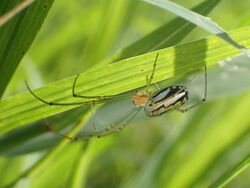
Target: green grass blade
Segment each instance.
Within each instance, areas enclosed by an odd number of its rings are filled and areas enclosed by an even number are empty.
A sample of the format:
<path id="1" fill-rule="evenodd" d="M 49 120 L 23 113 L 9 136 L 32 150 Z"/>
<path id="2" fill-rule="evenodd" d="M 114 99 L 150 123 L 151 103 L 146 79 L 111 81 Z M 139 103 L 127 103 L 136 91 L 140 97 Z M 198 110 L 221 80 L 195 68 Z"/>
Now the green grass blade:
<path id="1" fill-rule="evenodd" d="M 245 47 L 241 45 L 230 37 L 226 31 L 224 30 L 218 25 L 210 19 L 191 11 L 179 5 L 169 1 L 155 0 L 142 0 L 146 2 L 160 7 L 174 13 L 187 20 L 193 23 L 209 32 L 220 37 L 229 43 L 237 48 L 241 49 L 245 49 Z"/>
<path id="2" fill-rule="evenodd" d="M 1 48 L 0 53 L 0 80 L 1 78 L 0 87 L 0 95 L 1 97 L 6 88 L 9 82 L 19 63 L 23 56 L 29 48 L 32 43 L 42 24 L 49 10 L 53 3 L 53 0 L 37 0 L 29 7 L 16 16 L 8 22 L 2 27 L 0 27 L 0 44 Z M 1 2 L 1 8 L 0 12 L 2 13 L 6 11 L 11 7 L 21 1 L 13 1 L 5 0 Z"/>
<path id="3" fill-rule="evenodd" d="M 233 144 L 242 138 L 242 135 L 246 134 L 249 130 L 250 120 L 248 114 L 249 94 L 241 95 L 237 100 L 230 100 L 229 104 L 226 99 L 220 103 L 213 103 L 215 108 L 222 109 L 220 113 L 214 114 L 212 118 L 210 112 L 204 113 L 202 118 L 201 118 L 198 111 L 197 117 L 192 118 L 192 121 L 188 124 L 194 126 L 195 131 L 186 131 L 186 136 L 180 137 L 179 149 L 175 148 L 175 155 L 168 161 L 169 165 L 174 163 L 174 170 L 165 169 L 170 175 L 166 181 L 165 187 L 207 187 L 208 183 L 212 181 L 212 179 L 204 182 L 200 179 L 199 184 L 196 180 L 200 175 L 212 169 L 210 165 L 218 158 L 223 154 L 225 150 L 230 149 Z M 186 154 L 181 156 L 185 158 L 185 160 L 178 158 L 178 151 L 185 147 L 185 143 L 192 143 L 192 148 L 184 153 Z M 199 119 L 202 121 L 194 122 L 195 119 Z M 212 125 L 210 119 L 210 118 L 214 119 Z M 193 186 L 194 181 L 198 186 Z M 237 158 L 240 159 L 239 153 Z M 241 148 L 239 144 L 237 148 Z M 186 175 L 188 171 L 188 176 Z"/>
<path id="4" fill-rule="evenodd" d="M 176 142 L 181 135 L 185 129 L 185 127 L 182 123 L 182 125 L 174 127 L 171 129 L 170 133 L 166 135 L 165 139 L 158 146 L 155 150 L 151 157 L 146 163 L 137 175 L 131 179 L 127 182 L 126 182 L 121 186 L 124 188 L 129 187 L 144 188 L 148 188 L 153 187 L 153 182 L 162 166 L 163 161 L 165 161 L 168 154 L 174 147 Z"/>
<path id="5" fill-rule="evenodd" d="M 138 55 L 148 52 L 172 46 L 177 44 L 183 40 L 196 26 L 193 24 L 182 18 L 178 17 L 163 25 L 158 28 L 144 37 L 123 49 L 119 50 L 111 56 L 98 63 L 98 65 L 103 64 L 107 64 Z M 206 0 L 198 5 L 191 9 L 195 12 L 199 12 L 201 14 L 206 15 L 222 0 Z"/>
<path id="6" fill-rule="evenodd" d="M 0 186 L 1 188 L 5 185 L 12 181 L 21 173 L 23 168 L 23 164 L 25 157 L 21 156 L 21 157 L 12 158 L 8 158 L 0 156 L 0 169 L 1 173 L 0 180 Z"/>
<path id="7" fill-rule="evenodd" d="M 91 96 L 104 95 L 110 95 L 117 94 L 138 88 L 144 86 L 146 83 L 146 77 L 152 70 L 152 65 L 157 52 L 153 52 L 146 54 L 117 62 L 117 63 L 101 67 L 82 73 L 79 78 L 76 89 L 78 93 Z M 227 57 L 239 54 L 239 50 L 228 44 L 216 37 L 209 37 L 209 38 L 189 43 L 182 45 L 161 50 L 158 52 L 160 53 L 155 74 L 154 82 L 158 82 L 167 79 L 176 79 L 182 77 L 183 79 L 186 75 L 199 70 L 206 64 L 208 67 Z M 36 99 L 28 92 L 26 92 L 6 99 L 0 102 L 0 127 L 1 133 L 3 133 L 30 122 L 56 114 L 76 107 L 78 106 L 49 106 L 44 104 Z M 77 102 L 82 100 L 73 99 L 71 90 L 73 81 L 75 77 L 74 76 L 50 84 L 34 91 L 36 94 L 49 101 L 66 102 Z M 250 27 L 246 27 L 229 33 L 237 39 L 237 40 L 247 46 L 250 45 L 249 35 Z"/>
<path id="8" fill-rule="evenodd" d="M 106 136 L 106 138 L 101 141 L 101 142 L 98 140 L 92 140 L 88 143 L 88 147 L 85 151 L 84 150 L 80 156 L 79 154 L 79 161 L 76 161 L 75 163 L 75 167 L 72 171 L 71 176 L 67 179 L 69 179 L 67 186 L 72 188 L 85 187 L 87 184 L 89 173 L 88 173 L 93 167 L 92 165 L 96 158 L 98 158 L 100 154 L 106 150 L 110 147 L 112 147 L 113 141 L 115 141 L 111 138 L 107 138 Z"/>
<path id="9" fill-rule="evenodd" d="M 72 149 L 76 151 L 73 152 L 77 152 L 81 153 L 81 149 L 77 144 L 72 147 L 68 144 L 71 141 L 67 139 L 61 139 L 61 143 L 60 141 L 54 148 L 49 151 L 38 160 L 31 166 L 20 174 L 20 175 L 13 180 L 7 183 L 4 187 L 9 188 L 7 187 L 12 187 L 19 181 L 23 178 L 28 178 L 26 177 L 31 176 L 38 173 L 39 171 L 42 172 L 46 170 L 50 171 L 51 169 L 55 170 L 52 165 L 50 164 L 55 162 L 55 158 L 60 164 L 60 160 L 64 160 L 68 157 L 64 155 L 62 155 L 68 152 Z M 82 128 L 82 126 L 86 121 L 86 119 L 88 119 L 90 114 L 89 113 L 85 115 L 84 116 L 78 123 L 68 134 L 70 136 L 75 136 L 78 131 Z M 40 178 L 36 178 L 33 180 L 37 183 L 38 181 L 39 186 L 40 186 L 47 183 L 47 181 L 43 181 L 43 179 L 37 181 L 35 180 Z M 65 165 L 72 165 L 71 161 L 70 160 L 68 164 L 65 160 Z M 78 155 L 74 156 L 77 157 L 77 156 Z M 87 143 L 82 143 L 85 144 Z"/>
<path id="10" fill-rule="evenodd" d="M 235 166 L 235 167 L 230 170 L 229 169 L 225 175 L 224 175 L 219 179 L 211 185 L 210 184 L 210 188 L 216 187 L 220 188 L 224 187 L 238 175 L 243 171 L 249 167 L 250 165 L 250 154 L 247 156 L 241 161 L 236 165 Z"/>
<path id="11" fill-rule="evenodd" d="M 43 120 L 30 125 L 26 126 L 21 129 L 15 130 L 7 134 L 0 138 L 0 155 L 10 156 L 23 155 L 32 152 L 43 150 L 55 144 L 60 139 L 59 135 L 54 134 L 54 137 L 48 137 L 49 132 L 45 129 L 44 122 Z M 74 122 L 79 122 L 82 117 L 86 112 L 86 109 L 82 108 L 77 108 L 79 109 L 74 109 L 60 114 L 54 117 L 48 119 L 49 124 L 53 125 L 53 128 L 59 131 L 63 130 L 67 126 L 71 125 L 73 121 Z M 41 142 L 43 143 L 41 146 Z"/>
<path id="12" fill-rule="evenodd" d="M 230 133 L 231 130 L 225 134 L 230 134 L 234 135 L 230 142 L 227 146 L 220 149 L 219 154 L 216 155 L 210 162 L 205 165 L 203 170 L 195 178 L 190 185 L 192 187 L 201 187 L 205 186 L 208 187 L 215 184 L 219 182 L 218 180 L 228 179 L 227 174 L 228 176 L 228 172 L 230 172 L 241 163 L 244 161 L 249 154 L 249 151 L 245 150 L 247 149 L 250 143 L 249 135 L 249 131 L 246 130 L 239 134 L 235 132 L 234 134 Z M 218 116 L 215 120 L 220 119 L 224 120 L 224 118 Z M 219 171 L 220 171 L 220 175 L 219 173 L 215 178 L 214 176 Z M 235 160 L 232 160 L 232 156 L 236 156 L 238 157 L 233 159 Z M 223 112 L 221 113 L 217 113 L 221 116 L 223 116 Z M 220 148 L 220 145 L 213 149 L 216 150 L 217 147 Z M 225 140 L 224 135 L 221 136 L 223 136 L 222 140 Z M 242 127 L 246 125 L 242 125 L 241 124 L 240 128 Z M 238 117 L 234 119 L 238 120 L 237 118 L 241 118 L 239 117 Z M 240 153 L 239 150 L 243 150 Z M 227 107 L 226 104 L 225 107 Z M 226 112 L 226 110 L 223 111 Z M 226 168 L 225 166 L 226 163 Z"/>
<path id="13" fill-rule="evenodd" d="M 98 62 L 109 54 L 112 47 L 117 39 L 117 35 L 118 35 L 120 30 L 124 27 L 126 27 L 127 20 L 131 13 L 131 7 L 138 2 L 134 2 L 133 0 L 122 0 L 118 1 L 114 0 L 110 0 L 108 4 L 103 8 L 103 12 L 98 23 L 98 27 L 96 27 L 89 39 L 83 53 L 84 59 L 84 64 L 81 62 L 83 68 L 89 67 Z"/>
<path id="14" fill-rule="evenodd" d="M 23 1 L 18 4 L 12 9 L 6 13 L 4 13 L 4 14 L 0 16 L 0 27 L 2 26 L 14 17 L 19 13 L 29 6 L 35 1 L 33 0 L 25 0 Z M 13 0 L 12 2 L 14 2 Z"/>

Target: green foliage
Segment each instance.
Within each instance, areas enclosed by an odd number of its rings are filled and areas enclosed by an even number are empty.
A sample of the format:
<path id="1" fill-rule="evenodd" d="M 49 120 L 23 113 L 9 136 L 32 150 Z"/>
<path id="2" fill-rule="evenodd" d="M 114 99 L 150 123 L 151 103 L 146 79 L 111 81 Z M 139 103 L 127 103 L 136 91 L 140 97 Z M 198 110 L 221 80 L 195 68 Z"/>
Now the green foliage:
<path id="1" fill-rule="evenodd" d="M 8 83 L 16 69 L 20 61 L 26 52 L 29 48 L 33 40 L 40 28 L 54 0 L 48 0 L 44 1 L 38 0 L 32 5 L 28 8 L 19 14 L 11 20 L 4 26 L 0 28 L 0 44 L 1 48 L 0 59 L 0 73 L 1 77 L 0 88 L 0 96 L 2 95 Z M 0 14 L 3 14 L 19 2 L 20 1 L 10 1 L 6 0 L 2 1 L 2 5 L 0 7 Z"/>
<path id="2" fill-rule="evenodd" d="M 173 18 L 172 14 L 144 2 L 130 0 L 60 1 L 37 1 L 16 15 L 0 28 L 0 93 L 5 92 L 5 96 L 0 102 L 0 187 L 144 187 L 248 187 L 250 173 L 249 168 L 250 120 L 248 108 L 250 104 L 249 86 L 247 82 L 250 69 L 248 52 L 237 58 L 231 58 L 243 51 L 234 47 L 242 45 L 250 48 L 248 0 L 244 0 L 239 4 L 232 6 L 229 1 L 206 0 L 191 10 L 206 16 L 213 9 L 212 19 L 210 27 L 200 15 L 201 25 L 208 27 L 208 32 L 218 24 L 220 28 L 231 24 L 231 30 L 223 34 L 223 40 L 217 36 L 205 36 L 199 31 L 192 32 L 197 19 L 191 17 L 189 21 L 181 18 Z M 74 142 L 60 137 L 52 132 L 47 133 L 42 119 L 46 118 L 53 128 L 72 137 L 81 135 L 90 130 L 95 132 L 91 125 L 96 121 L 96 127 L 100 121 L 108 126 L 111 120 L 110 115 L 114 116 L 130 104 L 124 103 L 123 95 L 132 95 L 134 90 L 145 86 L 147 76 L 151 73 L 154 60 L 158 52 L 159 56 L 153 81 L 163 87 L 189 80 L 182 85 L 188 85 L 190 104 L 200 99 L 204 86 L 203 76 L 197 76 L 197 72 L 203 75 L 204 63 L 208 68 L 208 101 L 190 112 L 183 114 L 173 112 L 158 118 L 147 118 L 141 115 L 129 125 L 137 125 L 100 139 L 93 138 L 82 142 Z M 97 111 L 94 115 L 89 109 L 90 103 L 88 99 L 77 99 L 72 97 L 72 85 L 76 74 L 80 73 L 76 88 L 77 93 L 90 96 L 107 95 L 116 95 L 116 101 L 103 100 L 104 107 L 98 109 L 99 105 L 95 105 Z M 27 90 L 24 83 L 26 79 L 33 89 L 39 85 L 42 87 L 32 90 L 45 100 L 60 102 L 83 102 L 83 105 L 61 106 L 49 106 L 35 99 Z M 4 1 L 0 4 L 0 16 L 12 10 L 20 1 Z M 176 10 L 168 6 L 174 14 L 181 15 L 194 13 L 185 9 Z M 147 0 L 161 7 L 165 5 L 161 0 Z M 30 50 L 26 52 L 36 35 L 36 39 Z M 48 16 L 41 30 L 39 30 L 49 10 Z M 239 14 L 244 12 L 243 16 L 239 20 Z"/>

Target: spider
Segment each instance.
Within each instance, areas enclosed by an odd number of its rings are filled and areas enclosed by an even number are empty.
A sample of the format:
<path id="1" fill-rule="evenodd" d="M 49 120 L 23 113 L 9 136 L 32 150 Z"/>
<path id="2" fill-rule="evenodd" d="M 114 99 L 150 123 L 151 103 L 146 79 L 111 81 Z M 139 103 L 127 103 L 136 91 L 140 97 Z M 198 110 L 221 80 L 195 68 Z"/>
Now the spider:
<path id="1" fill-rule="evenodd" d="M 154 61 L 151 75 L 146 77 L 146 88 L 143 90 L 137 90 L 132 97 L 133 108 L 121 116 L 119 119 L 112 123 L 105 129 L 83 137 L 71 137 L 64 135 L 50 127 L 47 121 L 44 122 L 48 130 L 55 132 L 61 136 L 65 138 L 70 139 L 74 141 L 82 139 L 86 139 L 94 136 L 99 137 L 105 136 L 114 132 L 119 131 L 126 127 L 143 108 L 145 113 L 148 117 L 155 117 L 175 110 L 179 111 L 183 113 L 188 111 L 199 105 L 204 102 L 207 98 L 207 69 L 205 64 L 204 67 L 204 86 L 205 84 L 204 92 L 204 96 L 201 100 L 194 104 L 190 106 L 185 108 L 180 107 L 188 101 L 188 91 L 186 87 L 177 85 L 169 86 L 163 89 L 159 89 L 158 91 L 154 92 L 149 92 L 149 87 L 152 83 L 152 79 L 153 80 L 159 53 L 157 53 Z M 81 98 L 90 99 L 89 101 L 81 102 L 64 103 L 58 102 L 53 102 L 47 101 L 36 95 L 30 88 L 27 82 L 25 82 L 28 90 L 35 98 L 44 103 L 48 105 L 79 105 L 90 104 L 91 106 L 96 102 L 105 102 L 111 99 L 115 99 L 120 95 L 100 96 L 87 96 L 76 94 L 75 89 L 76 84 L 79 76 L 79 73 L 74 80 L 72 88 L 72 96 L 77 98 Z"/>

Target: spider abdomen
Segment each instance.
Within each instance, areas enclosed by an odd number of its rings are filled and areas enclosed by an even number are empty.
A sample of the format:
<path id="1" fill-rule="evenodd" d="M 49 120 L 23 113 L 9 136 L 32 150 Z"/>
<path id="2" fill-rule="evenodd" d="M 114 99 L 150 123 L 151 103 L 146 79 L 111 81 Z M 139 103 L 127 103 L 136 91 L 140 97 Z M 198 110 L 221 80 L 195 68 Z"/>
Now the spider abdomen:
<path id="1" fill-rule="evenodd" d="M 156 116 L 172 111 L 179 108 L 181 106 L 188 100 L 188 92 L 185 86 L 170 86 L 154 94 L 152 98 L 148 101 L 144 108 L 146 115 L 152 117 L 152 116 Z"/>

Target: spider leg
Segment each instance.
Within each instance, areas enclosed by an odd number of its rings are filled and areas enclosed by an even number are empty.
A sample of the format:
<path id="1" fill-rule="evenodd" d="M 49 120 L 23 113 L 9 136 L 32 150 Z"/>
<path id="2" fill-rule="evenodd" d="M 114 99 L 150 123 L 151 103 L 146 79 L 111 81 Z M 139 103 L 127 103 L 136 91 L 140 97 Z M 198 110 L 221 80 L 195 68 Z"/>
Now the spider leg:
<path id="1" fill-rule="evenodd" d="M 122 95 L 105 96 L 82 96 L 80 97 L 76 96 L 74 97 L 90 99 L 90 101 L 78 102 L 56 102 L 48 101 L 40 97 L 33 92 L 29 86 L 27 81 L 25 81 L 26 86 L 28 90 L 32 95 L 33 97 L 42 102 L 45 104 L 53 106 L 62 106 L 73 105 L 77 105 L 90 104 L 95 101 L 100 101 L 104 102 L 108 100 L 115 99 L 115 96 L 118 99 L 122 97 Z M 74 88 L 73 86 L 72 92 L 74 93 Z M 74 80 L 74 84 L 75 86 L 75 82 Z M 123 95 L 126 96 L 128 95 Z"/>
<path id="2" fill-rule="evenodd" d="M 44 119 L 43 121 L 46 129 L 47 131 L 56 133 L 57 135 L 66 139 L 68 139 L 72 141 L 75 141 L 77 139 L 75 137 L 71 137 L 63 134 L 51 127 L 47 119 Z"/>
<path id="3" fill-rule="evenodd" d="M 154 83 L 154 84 L 159 92 L 160 90 L 161 92 L 161 89 L 158 83 Z"/>
<path id="4" fill-rule="evenodd" d="M 77 79 L 78 81 L 79 74 L 80 73 L 78 73 L 74 80 L 72 88 L 72 96 L 78 98 L 93 99 L 98 99 L 100 100 L 113 98 L 114 96 L 115 95 L 100 96 L 86 96 L 77 94 L 75 90 Z"/>
<path id="5" fill-rule="evenodd" d="M 127 127 L 130 122 L 132 121 L 142 108 L 137 108 L 135 109 L 133 108 L 126 113 L 119 119 L 114 123 L 112 124 L 107 128 L 103 130 L 98 131 L 91 134 L 77 137 L 72 137 L 65 135 L 54 129 L 50 126 L 47 120 L 44 120 L 45 126 L 47 130 L 55 133 L 61 137 L 73 141 L 83 141 L 88 139 L 94 137 L 100 138 L 122 130 L 126 127 Z"/>
<path id="6" fill-rule="evenodd" d="M 205 86 L 204 91 L 204 95 L 203 99 L 198 102 L 197 103 L 190 106 L 184 109 L 180 108 L 175 109 L 178 110 L 180 112 L 184 113 L 190 110 L 199 105 L 207 100 L 207 68 L 205 64 L 204 68 L 205 66 L 205 71 L 204 78 L 205 82 L 204 84 Z"/>
<path id="7" fill-rule="evenodd" d="M 96 130 L 96 122 L 94 116 L 94 110 L 93 109 L 94 101 L 90 103 L 90 111 L 93 118 L 92 124 L 93 122 L 92 126 L 93 125 L 94 130 Z"/>
<path id="8" fill-rule="evenodd" d="M 112 124 L 107 128 L 106 127 L 105 132 L 101 132 L 100 134 L 96 134 L 96 135 L 98 138 L 109 135 L 110 134 L 114 132 L 117 132 L 122 130 L 129 125 L 129 124 L 136 116 L 140 111 L 143 108 L 134 108 L 130 110 L 121 117 L 123 118 L 121 118 Z"/>
<path id="9" fill-rule="evenodd" d="M 38 100 L 48 105 L 64 106 L 69 105 L 80 105 L 87 104 L 90 102 L 74 102 L 68 103 L 54 102 L 48 101 L 43 99 L 34 93 L 30 88 L 26 80 L 25 83 L 28 90 L 32 95 L 34 97 Z"/>
<path id="10" fill-rule="evenodd" d="M 146 84 L 147 82 L 146 86 L 147 84 L 146 88 L 146 92 L 148 92 L 149 88 L 149 86 L 150 86 L 153 79 L 156 67 L 156 64 L 158 59 L 159 53 L 157 53 L 155 59 L 153 66 L 152 72 L 149 78 L 147 74 L 146 79 Z"/>
<path id="11" fill-rule="evenodd" d="M 99 131 L 89 135 L 86 135 L 82 137 L 78 137 L 74 138 L 74 141 L 77 141 L 89 139 L 89 138 L 94 137 L 100 138 L 122 130 L 130 123 L 139 112 L 141 109 L 142 108 L 138 108 L 135 110 L 133 109 L 124 114 L 124 116 L 104 130 Z"/>
<path id="12" fill-rule="evenodd" d="M 191 110 L 195 107 L 199 105 L 205 101 L 203 98 L 202 100 L 193 105 L 183 109 L 181 108 L 177 108 L 176 110 L 183 113 L 187 112 Z"/>

